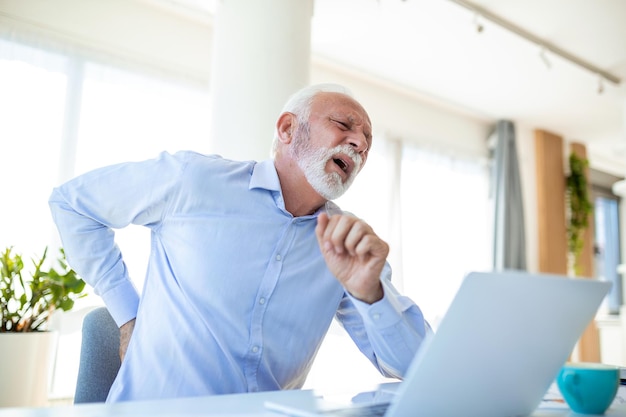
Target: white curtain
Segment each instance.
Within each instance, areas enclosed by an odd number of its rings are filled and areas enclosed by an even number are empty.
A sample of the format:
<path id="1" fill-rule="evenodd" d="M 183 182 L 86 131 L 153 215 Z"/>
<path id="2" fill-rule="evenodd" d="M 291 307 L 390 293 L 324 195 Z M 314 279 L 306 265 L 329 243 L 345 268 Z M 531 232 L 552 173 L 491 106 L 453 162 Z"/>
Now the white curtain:
<path id="1" fill-rule="evenodd" d="M 491 212 L 488 199 L 488 172 L 485 161 L 465 159 L 405 144 L 403 151 L 401 186 L 403 274 L 405 292 L 419 305 L 432 326 L 436 328 L 439 321 L 445 313 L 463 278 L 468 272 L 476 270 L 489 270 L 491 263 L 491 239 L 490 226 Z"/>

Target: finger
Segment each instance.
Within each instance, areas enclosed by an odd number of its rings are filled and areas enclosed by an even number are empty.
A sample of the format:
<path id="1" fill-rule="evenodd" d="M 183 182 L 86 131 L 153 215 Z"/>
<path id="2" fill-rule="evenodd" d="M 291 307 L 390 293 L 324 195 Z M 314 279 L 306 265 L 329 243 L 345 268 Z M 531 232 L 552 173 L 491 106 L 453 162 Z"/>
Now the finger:
<path id="1" fill-rule="evenodd" d="M 359 242 L 355 249 L 355 255 L 363 259 L 368 259 L 371 257 L 382 260 L 386 259 L 388 255 L 389 251 L 389 247 L 387 243 L 374 234 L 366 234 Z"/>
<path id="2" fill-rule="evenodd" d="M 318 244 L 320 245 L 320 248 L 323 248 L 325 240 L 325 234 L 328 228 L 329 220 L 329 216 L 325 213 L 319 213 L 317 220 L 317 225 L 315 229 L 316 236 L 318 240 Z"/>
<path id="3" fill-rule="evenodd" d="M 325 213 L 320 213 L 317 218 L 317 220 L 316 233 L 321 234 L 324 232 L 329 222 L 329 216 Z"/>
<path id="4" fill-rule="evenodd" d="M 343 216 L 333 216 L 329 221 L 329 225 L 325 232 L 325 237 L 332 245 L 336 253 L 341 254 L 347 251 L 346 240 L 351 232 L 356 221 L 354 217 L 341 215 Z"/>
<path id="5" fill-rule="evenodd" d="M 357 221 L 351 225 L 349 231 L 344 240 L 344 245 L 346 250 L 353 256 L 357 255 L 357 246 L 359 246 L 365 237 L 373 233 L 371 227 L 365 223 L 361 221 Z"/>

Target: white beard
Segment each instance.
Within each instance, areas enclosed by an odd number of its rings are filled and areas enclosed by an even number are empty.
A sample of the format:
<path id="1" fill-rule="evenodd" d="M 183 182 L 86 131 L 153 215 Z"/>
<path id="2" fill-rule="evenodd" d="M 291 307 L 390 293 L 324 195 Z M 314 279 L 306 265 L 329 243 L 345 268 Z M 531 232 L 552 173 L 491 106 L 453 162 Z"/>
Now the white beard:
<path id="1" fill-rule="evenodd" d="M 305 175 L 306 178 L 315 191 L 319 193 L 322 197 L 328 200 L 332 200 L 337 198 L 344 194 L 353 182 L 361 168 L 362 164 L 362 157 L 349 145 L 340 145 L 333 148 L 324 148 L 312 149 L 308 140 L 300 142 L 294 151 L 297 157 L 298 165 Z M 342 153 L 350 157 L 354 162 L 354 167 L 349 177 L 343 183 L 342 176 L 336 172 L 327 173 L 325 170 L 328 162 L 332 157 L 338 153 Z"/>

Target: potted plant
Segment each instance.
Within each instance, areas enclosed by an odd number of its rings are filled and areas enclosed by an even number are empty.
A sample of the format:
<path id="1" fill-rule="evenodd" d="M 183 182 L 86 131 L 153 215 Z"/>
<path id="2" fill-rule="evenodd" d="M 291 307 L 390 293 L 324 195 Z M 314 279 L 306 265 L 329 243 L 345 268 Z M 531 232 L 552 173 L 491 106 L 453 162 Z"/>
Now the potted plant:
<path id="1" fill-rule="evenodd" d="M 0 357 L 4 358 L 3 365 L 3 377 L 0 381 L 0 407 L 13 406 L 44 406 L 47 400 L 49 379 L 48 375 L 56 345 L 56 334 L 48 329 L 49 318 L 56 310 L 67 311 L 73 308 L 75 299 L 85 296 L 85 282 L 68 266 L 62 248 L 54 263 L 50 266 L 47 247 L 41 257 L 33 259 L 31 267 L 27 269 L 21 255 L 14 252 L 12 247 L 8 247 L 0 255 Z M 10 370 L 10 366 L 15 366 L 15 370 Z"/>
<path id="2" fill-rule="evenodd" d="M 584 244 L 584 235 L 585 231 L 589 226 L 589 221 L 590 217 L 593 212 L 593 204 L 590 199 L 589 190 L 586 171 L 589 164 L 588 160 L 580 157 L 572 151 L 569 156 L 569 164 L 570 172 L 566 179 L 566 198 L 568 205 L 567 238 L 569 256 L 570 270 L 577 276 L 581 274 L 580 258 Z"/>

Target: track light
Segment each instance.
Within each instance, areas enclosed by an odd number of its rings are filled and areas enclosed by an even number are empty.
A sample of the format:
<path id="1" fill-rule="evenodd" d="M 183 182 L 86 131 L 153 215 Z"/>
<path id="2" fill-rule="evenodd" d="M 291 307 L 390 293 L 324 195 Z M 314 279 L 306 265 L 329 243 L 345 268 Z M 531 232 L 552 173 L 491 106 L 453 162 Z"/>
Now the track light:
<path id="1" fill-rule="evenodd" d="M 599 73 L 598 84 L 598 88 L 597 90 L 598 94 L 602 94 L 604 91 L 604 78 Z"/>
<path id="2" fill-rule="evenodd" d="M 619 77 L 600 68 L 589 62 L 582 59 L 535 35 L 480 6 L 469 0 L 448 0 L 467 9 L 474 14 L 474 23 L 477 33 L 483 32 L 484 28 L 483 24 L 478 21 L 478 18 L 485 19 L 534 44 L 544 48 L 549 51 L 552 55 L 566 60 L 588 71 L 593 74 L 598 74 L 601 78 L 600 85 L 598 89 L 600 94 L 604 89 L 603 83 L 606 81 L 618 86 L 622 81 Z"/>
<path id="3" fill-rule="evenodd" d="M 546 54 L 546 50 L 545 47 L 542 47 L 539 55 L 544 64 L 548 70 L 551 69 L 552 65 Z"/>
<path id="4" fill-rule="evenodd" d="M 482 33 L 484 29 L 484 25 L 480 22 L 480 15 L 477 13 L 474 14 L 473 23 L 474 25 L 477 33 Z"/>

